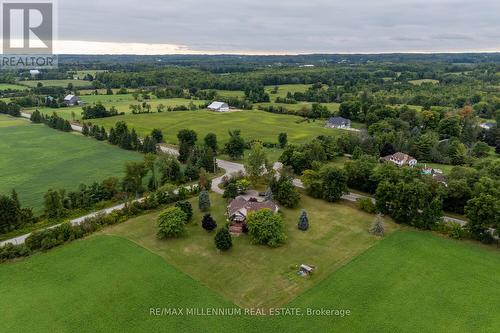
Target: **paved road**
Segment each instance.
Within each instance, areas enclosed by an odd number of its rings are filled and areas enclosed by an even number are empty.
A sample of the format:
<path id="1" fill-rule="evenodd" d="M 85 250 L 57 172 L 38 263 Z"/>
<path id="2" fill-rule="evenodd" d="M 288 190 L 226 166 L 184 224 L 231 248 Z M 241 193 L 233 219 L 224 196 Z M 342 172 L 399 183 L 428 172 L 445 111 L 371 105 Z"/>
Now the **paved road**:
<path id="1" fill-rule="evenodd" d="M 217 159 L 218 168 L 219 167 L 225 170 L 225 174 L 212 180 L 212 191 L 216 193 L 223 194 L 223 190 L 219 186 L 221 183 L 224 176 L 228 176 L 236 172 L 245 171 L 243 164 Z M 112 212 L 123 208 L 125 204 L 122 204 L 83 216 L 70 221 L 71 224 L 76 225 L 82 223 L 85 219 L 97 216 L 98 214 L 102 214 L 106 215 Z M 21 236 L 0 242 L 0 247 L 9 243 L 16 244 L 22 244 L 30 234 L 26 234 Z M 349 201 L 354 202 L 361 198 L 368 197 L 352 192 L 343 196 L 342 199 Z M 174 148 L 163 145 L 158 146 L 162 152 L 178 155 L 178 150 Z M 449 222 L 456 223 L 463 226 L 468 222 L 458 219 L 452 217 L 444 216 L 444 221 Z M 293 182 L 296 187 L 303 188 L 305 187 L 300 179 L 294 179 Z M 282 168 L 282 164 L 278 162 L 274 164 L 273 168 L 278 171 Z M 73 130 L 80 132 L 82 131 L 82 127 L 77 125 L 72 125 Z M 21 116 L 25 118 L 30 118 L 30 115 L 25 113 L 21 113 Z M 144 200 L 141 197 L 139 201 Z M 51 229 L 58 225 L 50 227 Z M 375 202 L 375 198 L 371 200 Z"/>

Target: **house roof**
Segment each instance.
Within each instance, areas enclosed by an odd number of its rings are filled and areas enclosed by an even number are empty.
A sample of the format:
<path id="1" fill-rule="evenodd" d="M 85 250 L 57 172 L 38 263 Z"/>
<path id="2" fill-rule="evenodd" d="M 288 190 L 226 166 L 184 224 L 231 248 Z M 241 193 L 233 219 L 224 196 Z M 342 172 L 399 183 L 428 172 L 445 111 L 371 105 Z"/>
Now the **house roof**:
<path id="1" fill-rule="evenodd" d="M 218 109 L 224 107 L 228 107 L 228 104 L 227 103 L 214 101 L 214 102 L 211 103 L 208 107 L 208 108 L 213 109 Z"/>
<path id="2" fill-rule="evenodd" d="M 328 121 L 329 124 L 336 125 L 340 126 L 348 124 L 351 122 L 350 120 L 342 117 L 330 117 Z"/>
<path id="3" fill-rule="evenodd" d="M 261 210 L 262 209 L 269 209 L 274 212 L 278 211 L 279 207 L 272 201 L 268 200 L 268 201 L 261 202 L 247 201 L 243 196 L 239 196 L 230 202 L 232 203 L 228 206 L 228 210 L 229 216 L 233 216 L 236 214 L 240 214 L 246 217 L 249 213 Z"/>
<path id="4" fill-rule="evenodd" d="M 484 122 L 486 123 L 482 123 L 481 126 L 485 128 L 491 128 L 495 126 L 495 123 L 491 122 Z"/>
<path id="5" fill-rule="evenodd" d="M 389 161 L 392 159 L 405 162 L 408 162 L 415 159 L 413 157 L 407 154 L 400 152 L 396 152 L 395 154 L 384 156 L 386 157 L 382 157 L 383 160 Z"/>
<path id="6" fill-rule="evenodd" d="M 75 97 L 77 96 L 70 94 L 68 95 L 63 99 L 66 100 L 70 100 L 74 98 Z"/>

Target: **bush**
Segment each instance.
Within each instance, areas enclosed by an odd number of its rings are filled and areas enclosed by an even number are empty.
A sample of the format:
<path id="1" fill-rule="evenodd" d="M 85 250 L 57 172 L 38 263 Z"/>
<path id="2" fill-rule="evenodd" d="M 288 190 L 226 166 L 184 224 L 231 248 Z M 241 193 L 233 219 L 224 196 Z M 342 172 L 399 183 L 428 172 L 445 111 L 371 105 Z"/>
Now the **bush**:
<path id="1" fill-rule="evenodd" d="M 186 223 L 191 221 L 193 216 L 193 211 L 191 203 L 187 201 L 180 201 L 175 204 L 175 207 L 177 207 L 181 209 L 186 215 L 187 216 L 187 220 Z"/>
<path id="2" fill-rule="evenodd" d="M 359 198 L 357 201 L 357 203 L 360 209 L 368 213 L 373 214 L 376 212 L 376 207 L 371 198 Z"/>
<path id="3" fill-rule="evenodd" d="M 210 231 L 214 230 L 217 226 L 216 222 L 212 217 L 210 214 L 205 214 L 202 220 L 202 226 L 205 230 Z"/>
<path id="4" fill-rule="evenodd" d="M 435 231 L 436 231 L 449 237 L 455 239 L 459 240 L 467 237 L 467 231 L 460 225 L 456 223 L 446 222 L 441 222 L 436 225 Z"/>
<path id="5" fill-rule="evenodd" d="M 185 234 L 185 224 L 187 221 L 187 216 L 181 208 L 177 207 L 171 207 L 166 210 L 159 216 L 158 221 L 158 225 L 159 229 L 157 235 L 161 239 L 180 237 Z"/>
<path id="6" fill-rule="evenodd" d="M 250 213 L 247 219 L 247 225 L 249 234 L 252 242 L 255 244 L 267 245 L 271 247 L 277 247 L 284 243 L 286 239 L 286 236 L 284 232 L 284 225 L 282 216 L 274 213 L 269 209 L 264 209 L 256 212 Z"/>
<path id="7" fill-rule="evenodd" d="M 232 238 L 227 228 L 221 228 L 217 233 L 214 240 L 215 242 L 216 248 L 222 251 L 226 251 L 230 249 L 232 246 Z"/>

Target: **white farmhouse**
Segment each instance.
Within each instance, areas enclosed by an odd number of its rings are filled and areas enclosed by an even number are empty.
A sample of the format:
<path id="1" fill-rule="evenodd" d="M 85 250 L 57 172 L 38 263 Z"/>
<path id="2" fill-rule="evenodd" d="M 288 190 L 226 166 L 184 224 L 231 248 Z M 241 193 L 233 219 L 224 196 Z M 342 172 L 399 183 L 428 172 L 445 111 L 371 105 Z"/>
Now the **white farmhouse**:
<path id="1" fill-rule="evenodd" d="M 394 163 L 395 164 L 399 166 L 403 166 L 407 165 L 411 167 L 415 166 L 417 164 L 417 160 L 407 154 L 399 152 L 395 153 L 396 154 L 386 156 L 381 158 L 381 160 Z"/>
<path id="2" fill-rule="evenodd" d="M 229 112 L 230 109 L 228 104 L 223 102 L 213 101 L 208 107 L 208 109 L 217 112 Z"/>

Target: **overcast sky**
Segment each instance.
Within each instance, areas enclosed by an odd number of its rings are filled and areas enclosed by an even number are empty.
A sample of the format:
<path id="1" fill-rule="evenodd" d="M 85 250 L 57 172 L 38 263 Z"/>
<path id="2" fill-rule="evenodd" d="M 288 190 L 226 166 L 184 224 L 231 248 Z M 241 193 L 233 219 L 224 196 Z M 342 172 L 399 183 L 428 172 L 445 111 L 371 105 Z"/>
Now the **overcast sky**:
<path id="1" fill-rule="evenodd" d="M 150 54 L 173 53 L 262 53 L 266 54 L 383 52 L 500 51 L 500 0 L 280 0 L 95 0 L 59 0 L 59 40 L 70 41 L 56 43 L 58 53 L 139 53 Z"/>

